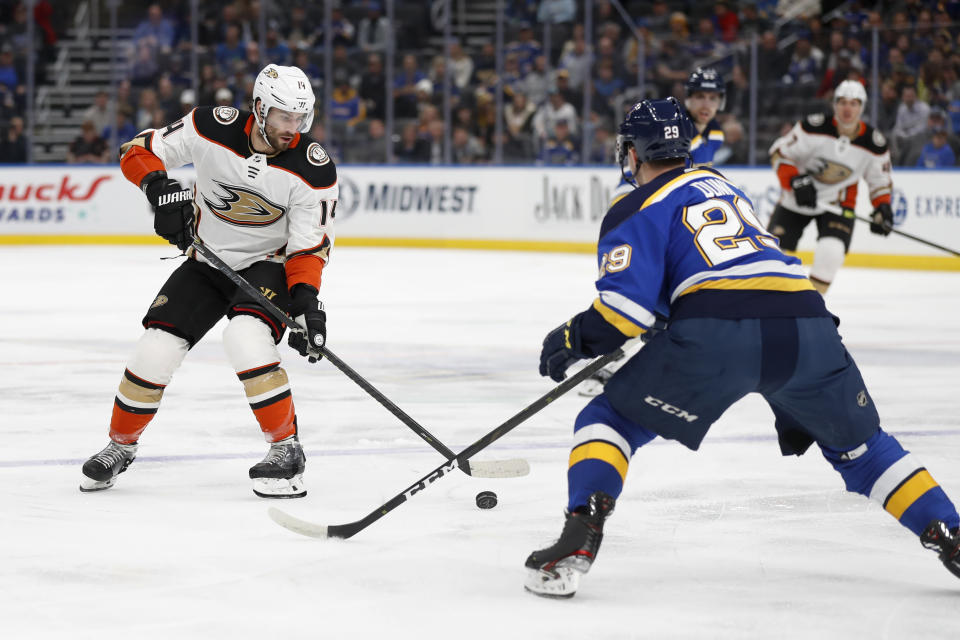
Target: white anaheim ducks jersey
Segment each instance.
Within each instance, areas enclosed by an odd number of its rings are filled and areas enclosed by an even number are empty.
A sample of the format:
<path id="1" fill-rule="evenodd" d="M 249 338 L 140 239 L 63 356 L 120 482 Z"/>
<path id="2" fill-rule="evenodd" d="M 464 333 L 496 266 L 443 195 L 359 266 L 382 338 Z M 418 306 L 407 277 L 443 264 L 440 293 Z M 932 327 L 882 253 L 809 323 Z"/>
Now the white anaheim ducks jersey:
<path id="1" fill-rule="evenodd" d="M 775 141 L 769 151 L 775 172 L 782 176 L 784 168 L 794 167 L 802 174 L 808 174 L 813 178 L 817 192 L 817 207 L 813 209 L 797 206 L 793 191 L 783 188 L 779 203 L 786 208 L 805 215 L 813 215 L 827 211 L 839 213 L 842 208 L 854 208 L 856 202 L 857 186 L 861 177 L 866 181 L 869 191 L 869 199 L 875 206 L 880 201 L 888 201 L 892 190 L 891 163 L 887 143 L 881 132 L 862 122 L 856 136 L 852 139 L 838 133 L 835 120 L 823 114 L 813 114 L 796 124 L 789 133 Z"/>
<path id="2" fill-rule="evenodd" d="M 197 176 L 194 198 L 197 215 L 195 234 L 232 268 L 238 270 L 262 260 L 281 262 L 299 255 L 314 255 L 327 263 L 334 239 L 332 225 L 338 194 L 336 167 L 320 144 L 304 134 L 296 138 L 288 150 L 271 156 L 254 152 L 249 144 L 250 128 L 256 126 L 252 114 L 229 107 L 200 107 L 163 129 L 145 130 L 128 144 L 143 146 L 160 159 L 167 170 L 193 162 Z"/>

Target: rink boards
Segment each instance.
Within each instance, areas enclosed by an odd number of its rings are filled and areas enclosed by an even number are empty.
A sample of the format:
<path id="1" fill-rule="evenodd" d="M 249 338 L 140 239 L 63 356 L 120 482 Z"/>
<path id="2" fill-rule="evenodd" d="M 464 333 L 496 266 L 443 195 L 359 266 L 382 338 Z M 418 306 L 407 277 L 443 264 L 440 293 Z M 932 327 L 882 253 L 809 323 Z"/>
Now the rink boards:
<path id="1" fill-rule="evenodd" d="M 419 167 L 344 166 L 339 168 L 340 201 L 337 208 L 335 231 L 340 245 L 441 247 L 549 251 L 592 252 L 601 220 L 619 177 L 614 167 L 558 168 L 530 167 Z M 79 243 L 129 244 L 163 242 L 153 235 L 149 206 L 136 188 L 123 178 L 118 166 L 59 166 L 13 167 L 0 170 L 0 244 Z M 893 204 L 896 229 L 960 252 L 960 172 L 899 169 L 894 174 Z M 871 234 L 862 222 L 854 236 L 847 265 L 952 270 L 960 270 L 960 258 L 897 234 L 885 238 Z M 751 196 L 761 220 L 768 220 L 780 192 L 772 170 L 765 168 L 729 168 L 723 172 Z M 808 261 L 816 232 L 810 224 L 800 244 L 801 255 Z M 866 217 L 872 210 L 862 183 L 856 211 Z M 194 172 L 190 166 L 170 173 L 185 182 L 192 182 Z"/>

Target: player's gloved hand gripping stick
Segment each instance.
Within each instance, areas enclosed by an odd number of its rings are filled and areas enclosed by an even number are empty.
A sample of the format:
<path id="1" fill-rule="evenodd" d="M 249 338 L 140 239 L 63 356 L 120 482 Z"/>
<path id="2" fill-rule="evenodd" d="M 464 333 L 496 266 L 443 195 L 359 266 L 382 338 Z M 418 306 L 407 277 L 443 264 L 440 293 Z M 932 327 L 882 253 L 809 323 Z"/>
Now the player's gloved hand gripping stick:
<path id="1" fill-rule="evenodd" d="M 299 318 L 293 319 L 218 257 L 215 252 L 207 247 L 199 239 L 193 238 L 191 246 L 213 266 L 224 274 L 242 290 L 260 303 L 266 311 L 282 322 L 288 325 L 292 333 L 288 340 L 290 345 L 303 355 L 307 355 L 312 363 L 323 356 L 432 447 L 449 460 L 453 460 L 456 454 L 339 358 L 326 347 L 325 313 L 316 298 L 316 290 L 308 286 L 305 291 L 293 291 L 293 307 Z M 512 459 L 496 461 L 478 461 L 468 464 L 465 459 L 459 467 L 463 473 L 476 477 L 498 478 L 523 476 L 529 474 L 529 464 L 524 459 Z"/>

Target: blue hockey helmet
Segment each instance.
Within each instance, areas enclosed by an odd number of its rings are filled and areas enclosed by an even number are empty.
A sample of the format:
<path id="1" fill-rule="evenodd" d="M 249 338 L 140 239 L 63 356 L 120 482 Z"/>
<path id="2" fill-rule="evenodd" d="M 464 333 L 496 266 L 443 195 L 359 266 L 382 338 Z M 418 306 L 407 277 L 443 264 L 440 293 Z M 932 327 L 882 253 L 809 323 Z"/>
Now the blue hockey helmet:
<path id="1" fill-rule="evenodd" d="M 720 111 L 725 107 L 725 84 L 722 76 L 716 69 L 697 67 L 689 76 L 685 84 L 686 94 L 688 98 L 696 91 L 718 93 L 721 98 Z"/>
<path id="2" fill-rule="evenodd" d="M 617 139 L 617 160 L 622 168 L 627 155 L 627 150 L 631 145 L 635 150 L 640 163 L 654 160 L 681 159 L 689 158 L 689 145 L 696 134 L 695 126 L 686 111 L 676 98 L 671 96 L 665 99 L 644 100 L 634 105 L 619 127 Z"/>

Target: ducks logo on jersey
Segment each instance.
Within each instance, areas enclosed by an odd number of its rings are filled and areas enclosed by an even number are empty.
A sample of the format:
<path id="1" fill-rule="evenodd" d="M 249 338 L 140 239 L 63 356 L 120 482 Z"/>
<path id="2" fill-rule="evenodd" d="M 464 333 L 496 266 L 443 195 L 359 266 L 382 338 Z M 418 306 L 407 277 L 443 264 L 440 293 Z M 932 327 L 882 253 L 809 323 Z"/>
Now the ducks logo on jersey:
<path id="1" fill-rule="evenodd" d="M 203 200 L 209 210 L 218 218 L 230 224 L 240 226 L 264 226 L 272 224 L 282 218 L 286 212 L 286 208 L 270 201 L 259 193 L 247 188 L 228 184 L 218 181 L 213 182 L 225 193 L 212 196 L 221 202 L 214 203 L 204 195 Z"/>

